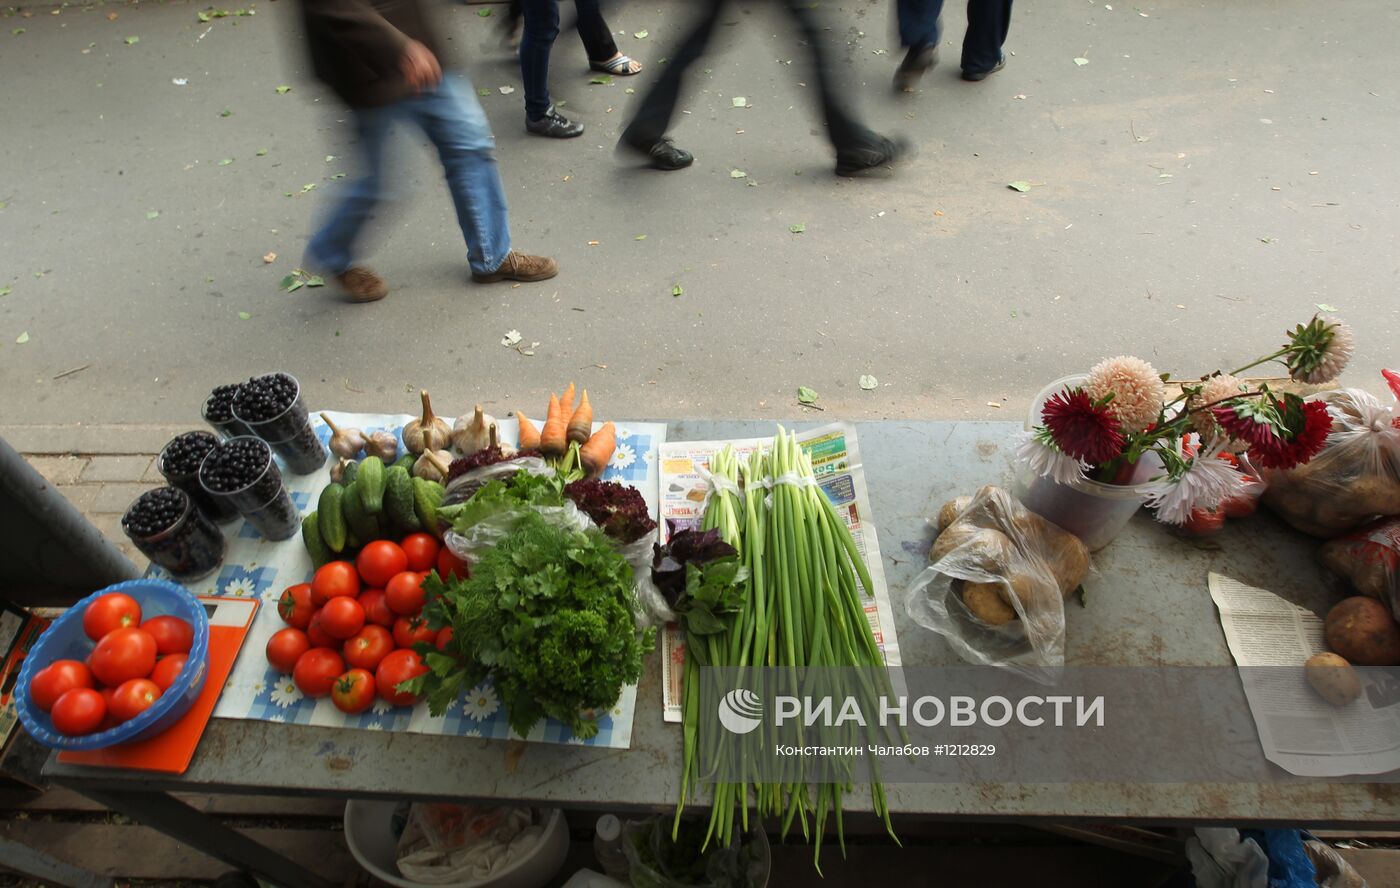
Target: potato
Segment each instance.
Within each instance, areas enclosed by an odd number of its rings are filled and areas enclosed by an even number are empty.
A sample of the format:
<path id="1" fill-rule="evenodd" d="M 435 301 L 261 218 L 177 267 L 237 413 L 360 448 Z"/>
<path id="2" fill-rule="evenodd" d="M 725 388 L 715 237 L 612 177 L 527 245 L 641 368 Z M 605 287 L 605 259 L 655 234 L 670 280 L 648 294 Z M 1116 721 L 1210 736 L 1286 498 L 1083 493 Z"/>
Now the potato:
<path id="1" fill-rule="evenodd" d="M 1004 589 L 1000 583 L 965 583 L 963 593 L 963 601 L 975 617 L 990 625 L 999 626 L 1018 619 L 1018 614 L 1003 598 Z"/>
<path id="2" fill-rule="evenodd" d="M 1358 479 L 1347 488 L 1345 498 L 1354 512 L 1359 515 L 1367 516 L 1400 513 L 1400 485 L 1390 478 L 1379 475 L 1369 475 Z"/>
<path id="3" fill-rule="evenodd" d="M 1400 665 L 1400 630 L 1386 606 L 1376 599 L 1355 595 L 1340 602 L 1329 611 L 1325 621 L 1325 636 L 1327 644 L 1333 651 L 1352 663 L 1369 666 L 1389 666 Z"/>
<path id="4" fill-rule="evenodd" d="M 1318 653 L 1309 658 L 1304 665 L 1304 674 L 1307 682 L 1319 696 L 1334 706 L 1341 706 L 1351 703 L 1359 697 L 1361 692 L 1361 683 L 1358 673 L 1344 658 L 1333 653 Z"/>
<path id="5" fill-rule="evenodd" d="M 954 522 L 962 511 L 966 509 L 972 498 L 967 496 L 959 496 L 943 504 L 937 514 L 936 522 L 937 529 L 941 532 L 949 528 Z"/>
<path id="6" fill-rule="evenodd" d="M 959 557 L 964 559 L 964 566 L 979 568 L 989 573 L 1005 573 L 1010 560 L 1015 555 L 1015 550 L 1008 537 L 996 530 L 977 527 L 969 523 L 960 521 L 955 523 L 938 537 L 931 550 L 930 557 L 933 562 L 939 561 L 955 549 L 960 550 Z"/>

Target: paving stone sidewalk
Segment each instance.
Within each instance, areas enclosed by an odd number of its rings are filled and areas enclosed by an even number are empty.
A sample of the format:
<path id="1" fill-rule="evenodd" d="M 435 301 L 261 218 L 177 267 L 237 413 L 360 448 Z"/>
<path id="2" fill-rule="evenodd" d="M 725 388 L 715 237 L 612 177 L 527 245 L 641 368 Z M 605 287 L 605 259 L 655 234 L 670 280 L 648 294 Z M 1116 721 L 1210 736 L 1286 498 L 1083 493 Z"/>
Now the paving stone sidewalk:
<path id="1" fill-rule="evenodd" d="M 113 425 L 67 424 L 59 425 L 0 425 L 0 435 L 52 484 L 142 571 L 149 562 L 130 542 L 121 529 L 120 519 L 130 503 L 145 491 L 164 483 L 155 466 L 155 457 L 170 438 L 193 427 L 168 425 Z"/>

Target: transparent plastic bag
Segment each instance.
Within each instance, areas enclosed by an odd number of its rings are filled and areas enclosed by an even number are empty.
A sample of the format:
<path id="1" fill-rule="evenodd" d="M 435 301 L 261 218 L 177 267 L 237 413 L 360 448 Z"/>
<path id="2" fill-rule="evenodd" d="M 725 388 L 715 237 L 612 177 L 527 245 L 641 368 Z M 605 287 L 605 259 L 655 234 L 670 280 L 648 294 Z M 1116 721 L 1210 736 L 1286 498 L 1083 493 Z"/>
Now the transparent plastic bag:
<path id="1" fill-rule="evenodd" d="M 528 807 L 412 803 L 405 828 L 399 839 L 396 852 L 398 869 L 405 878 L 425 884 L 440 884 L 483 880 L 529 851 L 540 839 L 543 831 Z"/>
<path id="2" fill-rule="evenodd" d="M 492 480 L 507 480 L 523 469 L 533 475 L 542 476 L 552 474 L 555 470 L 547 464 L 543 458 L 531 456 L 516 458 L 483 466 L 465 473 L 446 483 L 441 506 L 457 505 L 466 501 L 482 487 Z"/>
<path id="3" fill-rule="evenodd" d="M 1321 563 L 1332 573 L 1349 581 L 1359 594 L 1379 599 L 1400 619 L 1400 517 L 1380 520 L 1349 535 L 1324 543 L 1319 552 Z"/>
<path id="4" fill-rule="evenodd" d="M 940 510 L 937 520 L 941 530 L 930 553 L 931 565 L 917 577 L 905 596 L 909 614 L 916 623 L 944 636 L 957 654 L 970 663 L 1006 668 L 1047 684 L 1057 680 L 1064 661 L 1065 626 L 1064 599 L 1078 587 L 1089 567 L 1089 551 L 1078 538 L 1024 508 L 1012 495 L 1000 488 L 987 486 L 972 497 L 952 501 Z"/>
<path id="5" fill-rule="evenodd" d="M 629 877 L 633 888 L 761 888 L 768 882 L 771 866 L 771 852 L 765 832 L 760 828 L 738 835 L 728 847 L 719 849 L 714 841 L 706 851 L 701 851 L 706 831 L 705 824 L 692 820 L 682 820 L 678 839 L 672 841 L 669 817 L 642 821 L 629 821 L 624 825 L 623 848 L 629 864 Z"/>
<path id="6" fill-rule="evenodd" d="M 1269 485 L 1262 499 L 1269 508 L 1302 533 L 1326 539 L 1342 536 L 1379 516 L 1400 515 L 1400 412 L 1393 400 L 1389 405 L 1363 390 L 1345 389 L 1318 394 L 1307 400 L 1325 400 L 1333 420 L 1332 431 L 1323 450 L 1309 462 L 1288 471 L 1267 470 L 1263 478 Z"/>

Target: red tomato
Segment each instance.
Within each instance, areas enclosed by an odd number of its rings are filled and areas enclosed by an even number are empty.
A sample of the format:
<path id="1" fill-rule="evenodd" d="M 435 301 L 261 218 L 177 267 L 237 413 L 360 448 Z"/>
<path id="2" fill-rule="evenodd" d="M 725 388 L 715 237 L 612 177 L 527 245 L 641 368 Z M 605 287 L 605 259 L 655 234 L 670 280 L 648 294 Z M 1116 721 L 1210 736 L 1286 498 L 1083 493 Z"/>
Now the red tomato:
<path id="1" fill-rule="evenodd" d="M 436 560 L 436 569 L 440 578 L 445 580 L 449 578 L 466 579 L 470 576 L 469 564 L 453 554 L 449 548 L 443 545 L 438 554 Z"/>
<path id="2" fill-rule="evenodd" d="M 1201 535 L 1213 533 L 1220 530 L 1225 524 L 1226 517 L 1224 511 L 1210 511 L 1198 508 L 1194 510 L 1186 523 L 1181 526 L 1182 530 L 1188 534 L 1195 535 Z"/>
<path id="3" fill-rule="evenodd" d="M 334 705 L 343 712 L 350 714 L 362 713 L 370 708 L 374 703 L 376 690 L 375 676 L 365 668 L 352 668 L 337 678 L 331 692 Z"/>
<path id="4" fill-rule="evenodd" d="M 102 694 L 91 688 L 73 688 L 59 697 L 52 707 L 51 714 L 55 729 L 63 734 L 71 736 L 90 734 L 99 728 L 107 714 L 107 705 Z"/>
<path id="5" fill-rule="evenodd" d="M 318 610 L 313 615 L 307 628 L 306 633 L 313 647 L 320 647 L 335 648 L 341 643 L 326 632 L 322 623 L 320 611 Z"/>
<path id="6" fill-rule="evenodd" d="M 401 616 L 395 623 L 393 634 L 394 641 L 399 648 L 406 649 L 411 649 L 415 643 L 424 642 L 430 645 L 436 643 L 437 631 L 429 628 L 426 621 L 419 618 Z"/>
<path id="7" fill-rule="evenodd" d="M 425 578 L 423 574 L 413 571 L 404 571 L 390 579 L 385 589 L 384 597 L 389 609 L 398 615 L 413 616 L 420 613 L 425 602 L 426 594 L 422 587 Z"/>
<path id="8" fill-rule="evenodd" d="M 380 589 L 367 589 L 360 595 L 359 600 L 365 611 L 367 621 L 391 629 L 397 616 L 388 607 L 384 599 L 384 591 Z"/>
<path id="9" fill-rule="evenodd" d="M 289 626 L 305 630 L 316 608 L 312 601 L 312 588 L 310 583 L 302 583 L 291 586 L 284 590 L 278 604 L 278 614 Z"/>
<path id="10" fill-rule="evenodd" d="M 173 654 L 159 659 L 150 676 L 150 680 L 155 683 L 162 692 L 167 691 L 174 683 L 186 665 L 188 658 L 183 654 Z"/>
<path id="11" fill-rule="evenodd" d="M 280 673 L 290 674 L 301 656 L 313 647 L 307 633 L 289 626 L 273 634 L 266 645 L 266 656 L 269 663 Z"/>
<path id="12" fill-rule="evenodd" d="M 66 659 L 55 661 L 37 672 L 31 680 L 29 688 L 30 697 L 35 706 L 48 713 L 58 698 L 69 690 L 79 687 L 92 688 L 94 683 L 93 677 L 87 665 L 77 660 Z"/>
<path id="13" fill-rule="evenodd" d="M 118 726 L 119 722 L 112 713 L 113 700 L 117 689 L 109 687 L 103 687 L 97 689 L 101 696 L 105 707 L 105 712 L 103 720 L 98 730 L 103 731 Z"/>
<path id="14" fill-rule="evenodd" d="M 141 620 L 141 608 L 134 598 L 123 593 L 112 592 L 102 595 L 90 604 L 84 611 L 82 620 L 85 634 L 94 641 L 98 641 L 108 633 L 119 628 L 140 626 Z"/>
<path id="15" fill-rule="evenodd" d="M 434 643 L 436 648 L 440 651 L 447 653 L 449 651 L 448 647 L 452 642 L 454 635 L 452 626 L 446 626 L 437 632 Z"/>
<path id="16" fill-rule="evenodd" d="M 357 597 L 361 588 L 359 576 L 353 564 L 348 561 L 335 561 L 324 565 L 315 572 L 311 586 L 311 603 L 318 607 L 322 606 L 333 597 Z"/>
<path id="17" fill-rule="evenodd" d="M 347 639 L 358 633 L 365 624 L 365 611 L 358 600 L 344 596 L 330 599 L 320 611 L 321 627 L 327 635 L 340 640 Z"/>
<path id="18" fill-rule="evenodd" d="M 140 629 L 127 627 L 113 630 L 103 637 L 89 656 L 88 665 L 97 681 L 109 686 L 118 686 L 131 678 L 146 678 L 155 666 L 157 651 L 156 643 L 152 636 Z"/>
<path id="19" fill-rule="evenodd" d="M 367 544 L 361 550 L 356 560 L 356 566 L 362 580 L 367 584 L 377 587 L 382 587 L 395 575 L 408 568 L 408 559 L 403 549 L 393 541 L 379 540 Z"/>
<path id="20" fill-rule="evenodd" d="M 400 544 L 407 558 L 407 568 L 415 571 L 424 572 L 432 570 L 436 564 L 441 546 L 436 537 L 428 533 L 418 532 L 406 536 Z"/>
<path id="21" fill-rule="evenodd" d="M 345 670 L 344 663 L 339 653 L 328 648 L 316 647 L 306 652 L 298 659 L 293 670 L 293 680 L 300 691 L 308 697 L 323 697 L 329 695 L 336 680 Z"/>
<path id="22" fill-rule="evenodd" d="M 113 717 L 119 722 L 129 721 L 150 707 L 162 694 L 161 688 L 148 679 L 137 678 L 129 680 L 118 687 L 113 695 L 110 710 Z"/>
<path id="23" fill-rule="evenodd" d="M 344 659 L 350 666 L 362 669 L 373 670 L 384 657 L 396 648 L 392 633 L 386 627 L 371 623 L 365 625 L 360 631 L 345 642 L 343 648 Z"/>
<path id="24" fill-rule="evenodd" d="M 376 670 L 376 683 L 379 695 L 393 706 L 409 706 L 418 702 L 420 695 L 398 692 L 397 685 L 427 672 L 428 668 L 416 652 L 409 650 L 396 650 L 383 659 Z"/>
<path id="25" fill-rule="evenodd" d="M 1220 510 L 1228 518 L 1242 518 L 1254 514 L 1257 509 L 1257 500 L 1252 496 L 1245 494 L 1225 500 L 1221 503 Z"/>
<path id="26" fill-rule="evenodd" d="M 192 647 L 194 638 L 194 629 L 188 622 L 173 616 L 158 616 L 143 622 L 140 627 L 155 639 L 158 655 L 188 653 Z"/>

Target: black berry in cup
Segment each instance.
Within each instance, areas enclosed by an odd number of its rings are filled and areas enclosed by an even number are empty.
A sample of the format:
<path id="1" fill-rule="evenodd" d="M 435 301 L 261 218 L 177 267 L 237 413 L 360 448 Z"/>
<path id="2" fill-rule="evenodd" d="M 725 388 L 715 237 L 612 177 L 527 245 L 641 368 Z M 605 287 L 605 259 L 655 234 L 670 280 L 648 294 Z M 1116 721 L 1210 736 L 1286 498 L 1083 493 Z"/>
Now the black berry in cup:
<path id="1" fill-rule="evenodd" d="M 292 377 L 282 372 L 250 378 L 248 382 L 240 385 L 232 400 L 232 404 L 239 418 L 250 423 L 260 423 L 274 419 L 286 411 L 294 402 L 298 393 L 298 385 Z"/>

